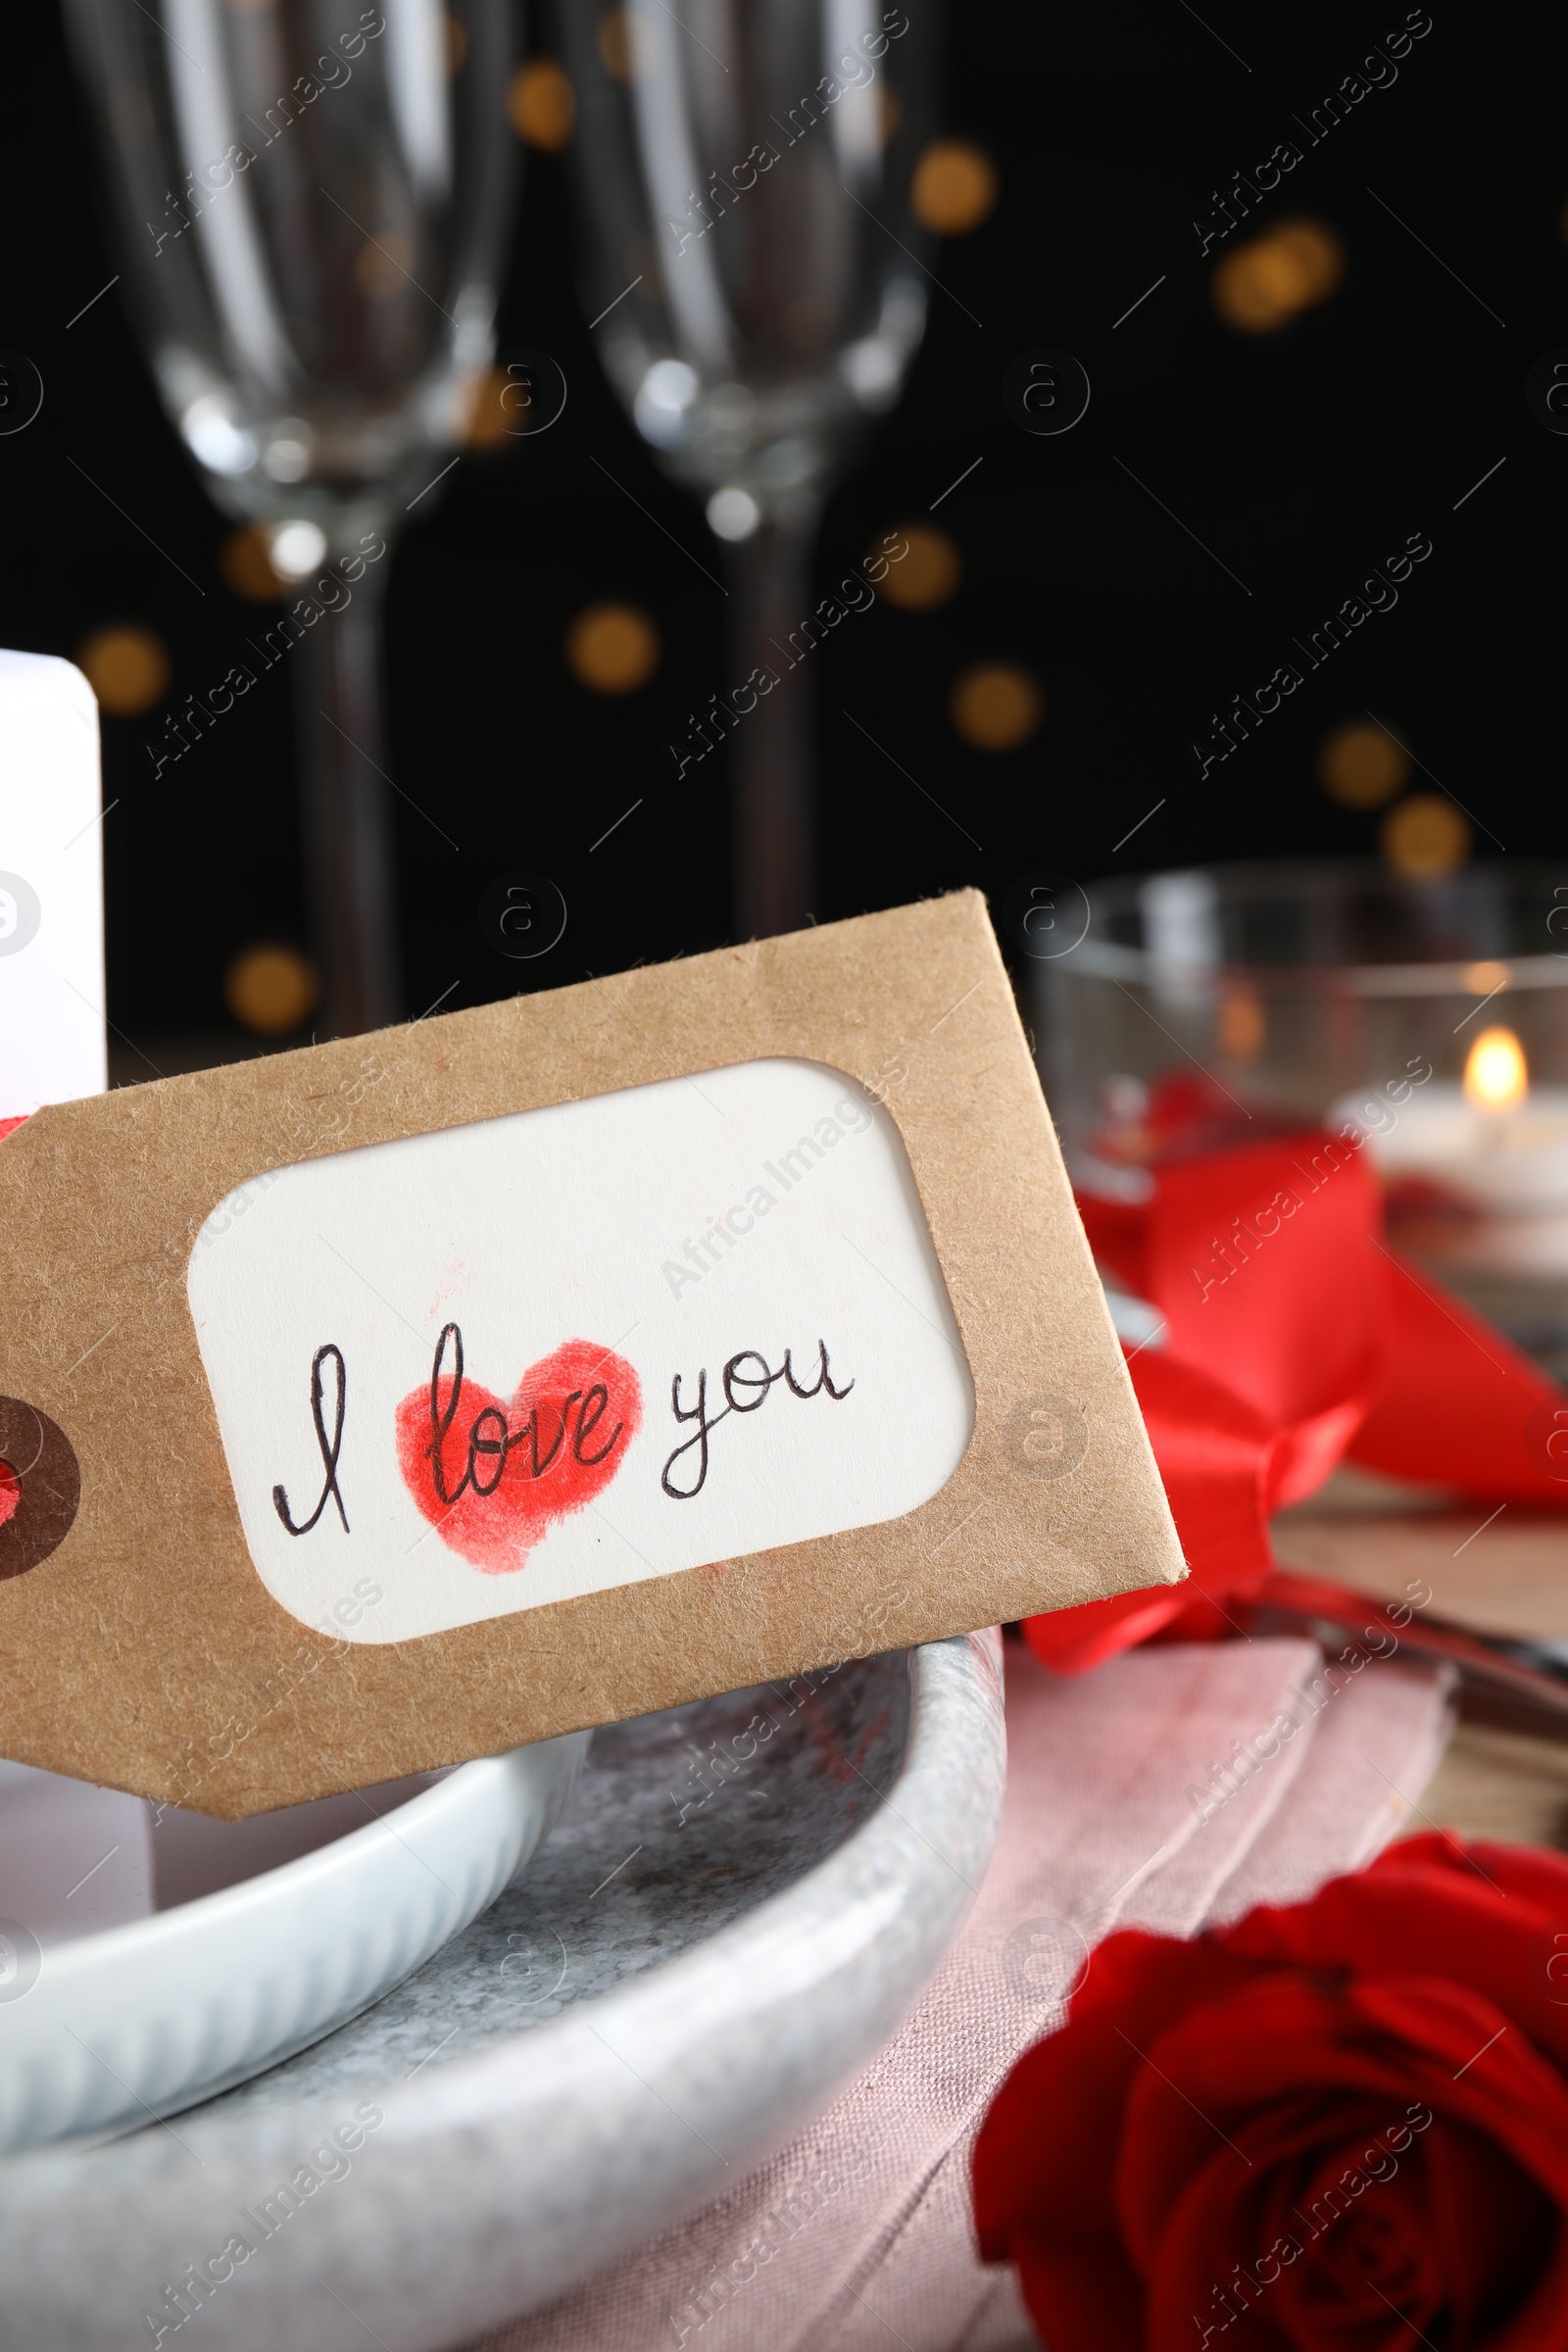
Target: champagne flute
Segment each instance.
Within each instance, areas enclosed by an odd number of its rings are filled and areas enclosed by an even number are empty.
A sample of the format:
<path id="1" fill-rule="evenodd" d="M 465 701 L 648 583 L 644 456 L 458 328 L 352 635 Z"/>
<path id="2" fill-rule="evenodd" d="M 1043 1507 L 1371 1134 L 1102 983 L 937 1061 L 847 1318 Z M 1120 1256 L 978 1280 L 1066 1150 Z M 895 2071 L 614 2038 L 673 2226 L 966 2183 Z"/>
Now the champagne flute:
<path id="1" fill-rule="evenodd" d="M 166 406 L 220 509 L 265 530 L 275 572 L 301 585 L 326 565 L 335 580 L 324 613 L 292 642 L 311 929 L 328 1033 L 351 1034 L 394 1020 L 400 1011 L 395 877 L 379 663 L 386 544 L 462 436 L 472 393 L 492 356 L 496 277 L 508 222 L 513 145 L 503 108 L 512 35 L 505 0 L 67 0 L 73 44 L 100 122 L 127 297 Z"/>
<path id="2" fill-rule="evenodd" d="M 731 683 L 754 693 L 744 716 L 730 711 L 735 919 L 742 938 L 797 927 L 808 917 L 816 881 L 808 681 L 784 648 L 809 614 L 809 557 L 822 501 L 836 470 L 874 416 L 893 405 L 924 326 L 925 295 L 907 200 L 914 160 L 925 137 L 938 0 L 640 0 L 602 16 L 590 0 L 563 0 L 564 40 L 582 111 L 575 158 L 588 235 L 587 291 L 605 368 L 641 432 L 675 477 L 706 497 L 709 523 L 729 554 Z"/>

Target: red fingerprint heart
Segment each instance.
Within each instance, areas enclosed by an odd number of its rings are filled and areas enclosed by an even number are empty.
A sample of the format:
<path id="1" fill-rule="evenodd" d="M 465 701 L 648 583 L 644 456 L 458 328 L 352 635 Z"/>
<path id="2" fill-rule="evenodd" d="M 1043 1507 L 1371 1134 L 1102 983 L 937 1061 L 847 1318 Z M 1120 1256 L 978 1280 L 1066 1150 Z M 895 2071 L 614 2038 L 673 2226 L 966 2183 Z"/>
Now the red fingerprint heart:
<path id="1" fill-rule="evenodd" d="M 395 1415 L 399 1465 L 412 1497 L 448 1546 L 487 1574 L 518 1571 L 552 1524 L 586 1505 L 612 1482 L 642 1420 L 640 1382 L 633 1367 L 613 1351 L 584 1340 L 570 1340 L 526 1371 L 509 1402 L 466 1378 L 461 1329 L 448 1324 L 438 1342 L 431 1380 L 402 1400 Z"/>

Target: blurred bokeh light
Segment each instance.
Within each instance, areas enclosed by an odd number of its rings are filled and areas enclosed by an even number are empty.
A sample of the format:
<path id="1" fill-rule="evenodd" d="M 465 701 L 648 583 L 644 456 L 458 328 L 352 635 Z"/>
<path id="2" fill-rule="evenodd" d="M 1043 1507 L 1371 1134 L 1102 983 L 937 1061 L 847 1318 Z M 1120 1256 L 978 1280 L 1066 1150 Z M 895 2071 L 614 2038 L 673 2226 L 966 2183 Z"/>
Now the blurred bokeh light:
<path id="1" fill-rule="evenodd" d="M 984 662 L 967 667 L 953 684 L 949 704 L 950 716 L 956 733 L 973 748 L 994 753 L 1008 752 L 1025 742 L 1038 730 L 1044 713 L 1044 695 L 1031 673 L 1011 663 Z"/>
<path id="2" fill-rule="evenodd" d="M 1327 793 L 1344 807 L 1362 810 L 1380 807 L 1401 790 L 1410 776 L 1410 761 L 1404 751 L 1386 731 L 1368 720 L 1352 720 L 1333 730 L 1321 743 L 1317 757 L 1318 774 Z"/>
<path id="3" fill-rule="evenodd" d="M 326 561 L 328 550 L 326 535 L 318 523 L 307 516 L 288 517 L 263 526 L 271 569 L 284 585 L 301 581 Z"/>
<path id="4" fill-rule="evenodd" d="M 878 594 L 896 607 L 907 611 L 931 611 L 951 601 L 962 577 L 962 559 L 956 544 L 948 533 L 930 525 L 903 524 L 897 527 L 908 552 L 896 563 L 890 562 L 883 577 L 876 583 Z M 879 558 L 886 553 L 880 541 L 872 552 Z"/>
<path id="5" fill-rule="evenodd" d="M 516 133 L 536 149 L 553 153 L 566 147 L 575 124 L 576 103 L 572 82 L 564 70 L 555 59 L 539 58 L 520 66 L 512 76 L 508 91 L 508 117 Z"/>
<path id="6" fill-rule="evenodd" d="M 223 977 L 223 998 L 232 1016 L 243 1027 L 263 1035 L 285 1035 L 302 1027 L 317 1004 L 318 981 L 311 962 L 296 947 L 275 943 L 257 943 L 242 950 L 230 960 Z"/>
<path id="7" fill-rule="evenodd" d="M 660 632 L 650 617 L 634 607 L 608 602 L 588 607 L 573 619 L 566 633 L 564 651 L 567 667 L 579 684 L 600 695 L 617 696 L 631 693 L 646 683 L 658 667 L 662 650 Z"/>
<path id="8" fill-rule="evenodd" d="M 1221 1050 L 1229 1061 L 1248 1064 L 1257 1058 L 1266 1038 L 1266 1017 L 1264 1007 L 1255 988 L 1246 981 L 1232 981 L 1226 985 L 1219 1007 L 1218 1033 Z"/>
<path id="9" fill-rule="evenodd" d="M 148 629 L 119 624 L 95 631 L 79 648 L 76 659 L 103 710 L 115 716 L 132 715 L 150 709 L 163 697 L 172 672 L 171 657 L 161 639 Z"/>
<path id="10" fill-rule="evenodd" d="M 245 600 L 263 604 L 277 602 L 285 586 L 271 564 L 268 539 L 260 526 L 246 525 L 229 532 L 219 549 L 219 571 L 228 589 Z"/>
<path id="11" fill-rule="evenodd" d="M 935 233 L 948 236 L 965 233 L 979 226 L 993 213 L 999 197 L 999 180 L 995 166 L 981 148 L 969 142 L 944 139 L 931 142 L 922 152 L 915 169 L 910 193 L 911 208 L 920 224 Z"/>
<path id="12" fill-rule="evenodd" d="M 503 446 L 506 441 L 517 437 L 515 422 L 503 404 L 511 380 L 501 368 L 491 368 L 482 372 L 472 392 L 470 408 L 464 435 L 465 447 L 473 452 L 487 452 Z"/>
<path id="13" fill-rule="evenodd" d="M 1396 872 L 1407 879 L 1429 882 L 1444 879 L 1457 871 L 1467 859 L 1472 844 L 1472 830 L 1462 811 L 1451 802 L 1435 794 L 1413 793 L 1391 809 L 1380 829 L 1380 842 L 1385 858 Z"/>
<path id="14" fill-rule="evenodd" d="M 1256 335 L 1281 328 L 1301 312 L 1324 302 L 1336 291 L 1346 272 L 1344 247 L 1331 229 L 1316 220 L 1298 220 L 1278 222 L 1221 258 L 1211 279 L 1211 299 L 1222 321 L 1237 331 Z"/>

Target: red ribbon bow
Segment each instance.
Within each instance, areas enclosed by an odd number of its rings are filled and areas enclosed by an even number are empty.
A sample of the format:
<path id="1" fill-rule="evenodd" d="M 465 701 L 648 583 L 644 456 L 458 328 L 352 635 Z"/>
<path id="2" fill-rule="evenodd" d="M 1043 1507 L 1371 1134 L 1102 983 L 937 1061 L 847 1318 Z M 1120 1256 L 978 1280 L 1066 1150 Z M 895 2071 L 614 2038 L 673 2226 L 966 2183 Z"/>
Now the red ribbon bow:
<path id="1" fill-rule="evenodd" d="M 1130 1370 L 1192 1575 L 1187 1585 L 1133 1592 L 1027 1620 L 1026 1639 L 1055 1671 L 1079 1672 L 1156 1633 L 1190 1640 L 1230 1630 L 1224 1598 L 1254 1593 L 1274 1567 L 1267 1519 L 1316 1489 L 1343 1456 L 1396 1478 L 1460 1490 L 1482 1500 L 1568 1509 L 1568 1397 L 1521 1350 L 1383 1242 L 1380 1193 L 1360 1152 L 1341 1136 L 1314 1134 L 1173 1161 L 1156 1172 L 1151 1199 L 1137 1208 L 1083 1197 L 1078 1202 L 1095 1255 L 1113 1277 L 1159 1310 L 1165 1339 L 1129 1351 Z"/>

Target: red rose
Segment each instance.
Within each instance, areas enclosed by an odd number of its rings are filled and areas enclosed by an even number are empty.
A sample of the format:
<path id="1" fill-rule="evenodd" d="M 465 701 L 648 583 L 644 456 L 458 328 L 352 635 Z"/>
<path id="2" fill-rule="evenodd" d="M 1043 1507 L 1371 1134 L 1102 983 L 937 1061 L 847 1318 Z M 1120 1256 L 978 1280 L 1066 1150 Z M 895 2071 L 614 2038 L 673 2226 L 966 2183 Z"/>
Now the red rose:
<path id="1" fill-rule="evenodd" d="M 1102 1945 L 1061 2030 L 1025 2052 L 998 2093 L 974 2150 L 976 2225 L 986 2260 L 1015 2262 L 1027 2307 L 1052 2352 L 1413 2352 L 1421 2341 L 1454 2352 L 1558 2352 L 1568 2335 L 1568 1863 L 1557 1854 L 1427 1837 L 1403 1842 L 1298 1908 L 1260 1911 L 1191 1942 L 1123 1932 Z"/>

